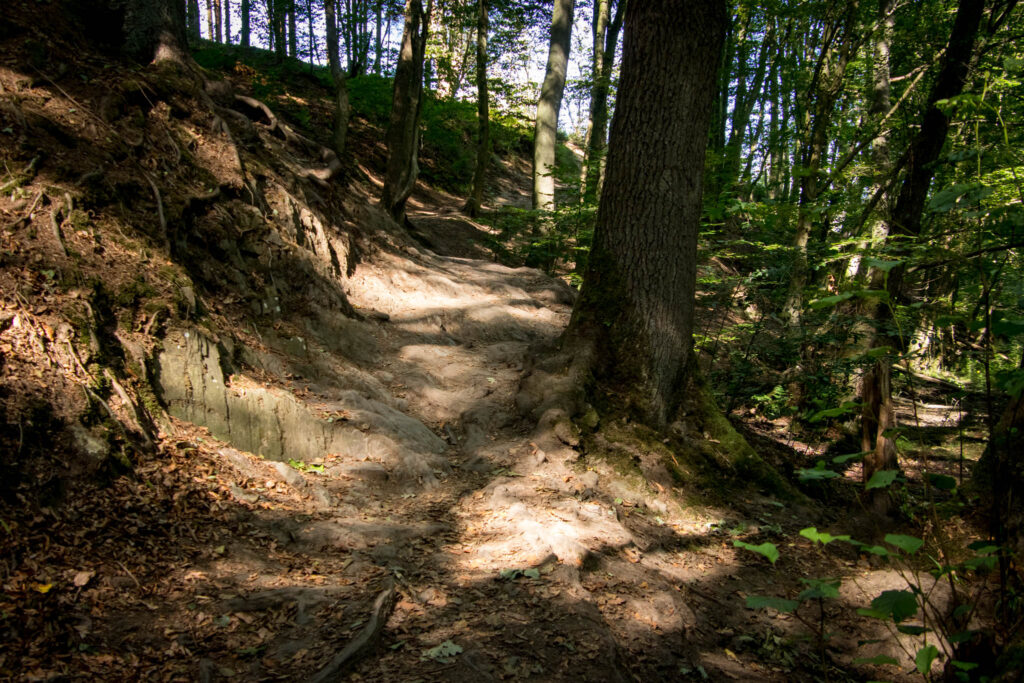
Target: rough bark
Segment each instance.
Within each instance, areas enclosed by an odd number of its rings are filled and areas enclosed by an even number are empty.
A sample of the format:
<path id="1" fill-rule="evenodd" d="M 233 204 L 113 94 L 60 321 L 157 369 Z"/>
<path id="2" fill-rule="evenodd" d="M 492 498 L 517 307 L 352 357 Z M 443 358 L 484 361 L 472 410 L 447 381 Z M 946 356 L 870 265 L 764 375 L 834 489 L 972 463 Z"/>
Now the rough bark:
<path id="1" fill-rule="evenodd" d="M 584 285 L 566 336 L 566 343 L 593 349 L 592 370 L 596 394 L 614 395 L 616 404 L 652 426 L 663 427 L 682 401 L 687 382 L 692 343 L 696 265 L 696 245 L 700 214 L 703 168 L 719 56 L 727 20 L 724 3 L 717 1 L 655 0 L 628 4 L 620 92 L 612 125 L 604 188 L 601 196 L 593 246 Z"/>
<path id="2" fill-rule="evenodd" d="M 221 0 L 213 0 L 214 10 L 215 31 L 213 32 L 215 41 L 219 43 L 223 43 L 223 9 Z"/>
<path id="3" fill-rule="evenodd" d="M 482 206 L 484 189 L 491 152 L 490 148 L 489 95 L 487 77 L 487 42 L 489 27 L 488 5 L 487 0 L 478 0 L 476 48 L 476 76 L 478 96 L 477 100 L 478 130 L 478 138 L 477 155 L 471 194 L 464 208 L 465 212 L 471 216 L 476 216 Z"/>
<path id="4" fill-rule="evenodd" d="M 124 40 L 124 51 L 132 58 L 144 62 L 171 60 L 181 62 L 188 58 L 187 47 L 185 4 L 177 0 L 129 0 L 125 6 L 123 30 Z"/>
<path id="5" fill-rule="evenodd" d="M 555 209 L 554 194 L 554 180 L 555 152 L 558 120 L 565 84 L 570 48 L 574 9 L 574 0 L 555 0 L 553 9 L 550 45 L 545 75 L 537 107 L 534 146 L 533 187 L 533 209 L 549 211 Z"/>
<path id="6" fill-rule="evenodd" d="M 423 83 L 423 60 L 428 31 L 430 5 L 425 13 L 421 0 L 406 0 L 403 37 L 394 79 L 393 102 L 386 139 L 388 158 L 381 201 L 381 205 L 398 223 L 405 223 L 405 204 L 413 189 L 418 172 L 419 124 Z"/>

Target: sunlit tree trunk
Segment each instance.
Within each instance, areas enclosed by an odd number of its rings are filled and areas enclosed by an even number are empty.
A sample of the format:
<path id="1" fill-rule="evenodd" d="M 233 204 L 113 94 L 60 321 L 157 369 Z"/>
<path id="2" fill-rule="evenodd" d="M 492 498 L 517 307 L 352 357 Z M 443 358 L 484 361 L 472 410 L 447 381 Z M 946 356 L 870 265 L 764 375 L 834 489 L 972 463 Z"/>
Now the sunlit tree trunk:
<path id="1" fill-rule="evenodd" d="M 574 10 L 574 0 L 555 0 L 553 11 L 549 52 L 545 74 L 537 107 L 534 144 L 533 189 L 533 208 L 548 211 L 555 209 L 554 194 L 555 181 L 553 177 L 558 120 L 564 89 L 569 56 Z"/>
<path id="2" fill-rule="evenodd" d="M 333 78 L 337 81 L 342 70 L 339 57 L 339 43 L 338 28 L 336 12 L 336 4 L 338 0 L 324 0 L 325 14 L 326 44 L 328 65 Z"/>

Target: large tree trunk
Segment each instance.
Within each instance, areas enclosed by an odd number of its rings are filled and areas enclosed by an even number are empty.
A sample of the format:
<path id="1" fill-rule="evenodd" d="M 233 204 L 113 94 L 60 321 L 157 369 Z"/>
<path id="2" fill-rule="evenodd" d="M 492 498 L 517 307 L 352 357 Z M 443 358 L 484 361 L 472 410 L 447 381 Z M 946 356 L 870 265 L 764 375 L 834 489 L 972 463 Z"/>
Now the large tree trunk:
<path id="1" fill-rule="evenodd" d="M 550 44 L 545 76 L 537 106 L 534 147 L 533 188 L 533 208 L 548 211 L 554 210 L 554 180 L 555 152 L 558 120 L 565 84 L 570 48 L 574 9 L 574 0 L 554 0 Z"/>
<path id="2" fill-rule="evenodd" d="M 171 60 L 181 62 L 188 59 L 187 45 L 185 4 L 179 0 L 128 0 L 125 5 L 123 30 L 124 40 L 124 51 L 132 58 L 144 62 Z"/>
<path id="3" fill-rule="evenodd" d="M 424 12 L 421 0 L 406 0 L 403 37 L 394 79 L 393 104 L 387 133 L 385 137 L 389 155 L 381 201 L 381 205 L 398 223 L 405 223 L 405 204 L 413 189 L 418 172 L 418 160 L 419 124 L 423 83 L 423 59 L 428 32 L 430 7 Z"/>
<path id="4" fill-rule="evenodd" d="M 215 38 L 216 42 L 221 43 L 223 42 L 223 9 L 221 0 L 213 0 L 214 8 L 215 30 Z"/>
<path id="5" fill-rule="evenodd" d="M 471 216 L 476 216 L 482 205 L 484 189 L 490 156 L 489 95 L 487 77 L 487 43 L 489 24 L 487 0 L 478 0 L 476 52 L 476 75 L 478 95 L 478 141 L 476 165 L 471 194 L 464 208 L 465 212 Z"/>
<path id="6" fill-rule="evenodd" d="M 594 355 L 591 369 L 599 403 L 603 392 L 618 407 L 654 426 L 663 427 L 683 400 L 692 345 L 697 244 L 705 153 L 718 64 L 728 16 L 721 0 L 650 0 L 628 4 L 620 92 L 612 125 L 604 188 L 601 197 L 593 244 L 583 288 L 566 335 L 566 343 L 588 347 Z"/>
<path id="7" fill-rule="evenodd" d="M 591 92 L 590 111 L 590 124 L 588 129 L 583 178 L 584 182 L 583 199 L 588 202 L 596 201 L 599 195 L 605 164 L 605 156 L 607 144 L 608 100 L 614 63 L 615 54 L 627 0 L 619 0 L 613 20 L 610 14 L 610 0 L 599 0 L 599 5 L 595 12 L 600 12 L 595 19 L 594 34 L 594 81 Z"/>
<path id="8" fill-rule="evenodd" d="M 940 71 L 933 86 L 921 125 L 907 152 L 905 177 L 891 214 L 890 232 L 909 239 L 903 242 L 908 245 L 921 234 L 921 219 L 937 160 L 945 143 L 949 126 L 949 115 L 936 103 L 959 95 L 964 88 L 985 4 L 983 0 L 960 0 L 949 43 Z M 885 431 L 895 425 L 895 419 L 887 417 L 891 414 L 891 371 L 894 357 L 881 358 L 862 383 L 862 402 L 866 404 L 864 431 L 875 431 L 874 447 L 864 460 L 864 477 L 867 482 L 877 471 L 898 468 L 895 449 Z M 871 344 L 873 348 L 887 348 L 894 354 L 902 352 L 906 345 L 893 324 L 893 306 L 903 298 L 904 265 L 898 265 L 890 270 L 884 282 L 889 301 L 877 304 L 873 312 L 876 332 Z M 879 511 L 888 511 L 887 498 L 875 504 Z M 870 436 L 865 441 L 870 446 Z"/>

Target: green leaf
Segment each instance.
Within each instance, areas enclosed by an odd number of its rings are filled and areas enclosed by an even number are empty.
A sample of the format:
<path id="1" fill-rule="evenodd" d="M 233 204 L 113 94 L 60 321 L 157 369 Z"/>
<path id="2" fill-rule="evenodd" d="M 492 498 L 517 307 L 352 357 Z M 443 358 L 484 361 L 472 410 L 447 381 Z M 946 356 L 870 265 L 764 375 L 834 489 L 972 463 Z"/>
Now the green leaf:
<path id="1" fill-rule="evenodd" d="M 831 460 L 835 464 L 843 464 L 849 461 L 861 458 L 869 452 L 865 451 L 857 453 L 848 454 L 836 456 Z"/>
<path id="2" fill-rule="evenodd" d="M 919 650 L 915 659 L 915 662 L 918 672 L 924 675 L 930 671 L 932 663 L 938 656 L 939 652 L 936 646 L 932 645 L 927 645 Z"/>
<path id="3" fill-rule="evenodd" d="M 850 535 L 834 536 L 825 532 L 819 532 L 814 526 L 800 530 L 799 534 L 812 542 L 819 542 L 826 545 L 834 541 L 851 541 Z"/>
<path id="4" fill-rule="evenodd" d="M 875 545 L 871 546 L 863 545 L 859 548 L 863 552 L 880 556 L 884 557 L 888 557 L 892 554 L 887 549 L 882 546 Z"/>
<path id="5" fill-rule="evenodd" d="M 747 597 L 746 602 L 747 609 L 757 609 L 770 608 L 785 613 L 790 613 L 796 610 L 799 606 L 799 602 L 782 598 L 767 596 L 758 596 L 752 595 Z"/>
<path id="6" fill-rule="evenodd" d="M 808 304 L 809 308 L 814 309 L 819 309 L 833 306 L 847 300 L 851 299 L 854 295 L 853 293 L 843 293 L 845 294 L 835 295 L 812 301 Z"/>
<path id="7" fill-rule="evenodd" d="M 951 663 L 953 667 L 954 667 L 962 671 L 970 671 L 976 668 L 978 668 L 979 664 L 972 662 L 965 662 L 954 660 Z"/>
<path id="8" fill-rule="evenodd" d="M 814 414 L 809 418 L 809 422 L 817 422 L 823 419 L 838 417 L 849 414 L 858 412 L 861 407 L 860 403 L 850 401 L 844 403 L 838 407 L 822 410 Z"/>
<path id="9" fill-rule="evenodd" d="M 911 555 L 917 552 L 924 544 L 923 540 L 911 536 L 896 534 L 887 534 L 884 539 L 886 543 L 893 545 Z"/>
<path id="10" fill-rule="evenodd" d="M 451 658 L 463 652 L 463 648 L 450 640 L 446 640 L 437 646 L 424 651 L 421 657 L 421 661 L 425 661 L 429 659 L 442 663 L 448 663 Z"/>
<path id="11" fill-rule="evenodd" d="M 898 470 L 881 470 L 874 473 L 865 486 L 866 490 L 870 490 L 878 488 L 884 488 L 890 486 L 896 479 L 898 475 Z"/>
<path id="12" fill-rule="evenodd" d="M 866 616 L 882 619 L 891 619 L 897 623 L 901 622 L 917 614 L 918 608 L 916 597 L 912 592 L 905 590 L 889 590 L 883 592 L 871 602 L 871 610 L 859 611 Z"/>
<path id="13" fill-rule="evenodd" d="M 813 599 L 836 599 L 840 596 L 838 591 L 841 581 L 834 579 L 808 579 L 800 578 L 802 582 L 809 587 L 798 595 L 798 600 L 803 601 Z"/>
<path id="14" fill-rule="evenodd" d="M 863 664 L 882 665 L 890 665 L 899 666 L 899 661 L 891 656 L 883 655 L 879 655 L 869 658 L 859 658 L 854 660 L 853 663 L 857 665 Z"/>
<path id="15" fill-rule="evenodd" d="M 894 268 L 902 263 L 902 261 L 888 261 L 872 258 L 868 258 L 863 262 L 866 266 L 880 270 L 887 273 L 891 271 Z"/>
<path id="16" fill-rule="evenodd" d="M 523 571 L 522 573 L 524 577 L 534 579 L 540 579 L 540 573 L 538 569 L 534 568 L 530 568 Z"/>
<path id="17" fill-rule="evenodd" d="M 517 578 L 523 574 L 522 570 L 516 569 L 510 569 L 506 568 L 499 571 L 499 578 L 506 580 L 513 580 Z"/>
<path id="18" fill-rule="evenodd" d="M 897 625 L 897 630 L 901 633 L 913 636 L 919 636 L 931 631 L 931 629 L 922 626 L 906 625 Z"/>
<path id="19" fill-rule="evenodd" d="M 834 471 L 826 469 L 825 462 L 820 459 L 814 468 L 804 468 L 797 471 L 800 481 L 808 481 L 823 480 L 842 476 Z"/>
<path id="20" fill-rule="evenodd" d="M 957 487 L 957 482 L 955 478 L 945 475 L 928 473 L 928 480 L 931 485 L 940 490 L 947 491 L 952 490 Z"/>
<path id="21" fill-rule="evenodd" d="M 773 544 L 767 542 L 756 546 L 737 540 L 732 543 L 736 547 L 742 548 L 761 555 L 769 560 L 773 565 L 779 558 L 779 553 L 777 547 Z"/>

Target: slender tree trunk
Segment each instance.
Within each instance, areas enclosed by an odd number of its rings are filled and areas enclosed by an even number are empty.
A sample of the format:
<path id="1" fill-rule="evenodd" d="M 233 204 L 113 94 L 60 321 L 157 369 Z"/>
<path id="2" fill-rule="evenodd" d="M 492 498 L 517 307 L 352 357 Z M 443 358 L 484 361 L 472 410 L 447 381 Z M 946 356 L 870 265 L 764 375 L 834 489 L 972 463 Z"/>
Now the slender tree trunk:
<path id="1" fill-rule="evenodd" d="M 553 9 L 551 35 L 546 71 L 537 108 L 534 145 L 533 189 L 533 209 L 551 211 L 555 209 L 554 192 L 555 182 L 553 177 L 558 119 L 564 88 L 570 48 L 574 9 L 574 0 L 555 0 Z"/>
<path id="2" fill-rule="evenodd" d="M 231 11 L 230 0 L 223 0 L 223 9 L 224 25 L 225 29 L 224 33 L 225 43 L 231 45 Z"/>
<path id="3" fill-rule="evenodd" d="M 375 44 L 374 75 L 381 76 L 383 58 L 382 53 L 383 46 L 382 41 L 382 16 L 383 0 L 376 0 L 375 9 Z"/>
<path id="4" fill-rule="evenodd" d="M 920 237 L 922 216 L 937 161 L 947 138 L 949 126 L 949 114 L 937 104 L 963 92 L 985 6 L 984 0 L 960 0 L 950 39 L 940 70 L 928 99 L 928 105 L 919 128 L 906 153 L 904 179 L 892 209 L 889 232 L 907 238 L 896 252 L 897 260 L 909 247 L 909 243 Z M 891 374 L 894 357 L 880 358 L 862 383 L 862 402 L 870 406 L 864 432 L 875 431 L 874 447 L 864 461 L 864 476 L 867 481 L 878 471 L 898 468 L 895 449 L 885 432 L 896 424 L 891 417 Z M 893 308 L 903 297 L 905 265 L 896 265 L 883 280 L 889 300 L 876 305 L 873 315 L 877 331 L 872 343 L 872 348 L 888 348 L 893 355 L 902 352 L 906 344 L 893 322 Z M 887 498 L 876 498 L 876 509 L 885 513 L 892 507 Z"/>
<path id="5" fill-rule="evenodd" d="M 287 20 L 288 22 L 288 52 L 290 57 L 297 58 L 297 32 L 296 5 L 294 0 L 288 0 Z"/>
<path id="6" fill-rule="evenodd" d="M 221 0 L 213 0 L 214 8 L 214 15 L 216 31 L 215 32 L 215 40 L 219 43 L 223 43 L 223 17 L 222 4 Z"/>
<path id="7" fill-rule="evenodd" d="M 655 427 L 665 426 L 685 396 L 692 345 L 697 239 L 701 209 L 704 160 L 719 58 L 727 20 L 725 5 L 718 0 L 651 0 L 628 3 L 620 91 L 612 124 L 607 167 L 587 274 L 565 341 L 591 350 L 596 355 L 591 365 L 598 402 L 609 402 Z"/>
<path id="8" fill-rule="evenodd" d="M 394 79 L 393 104 L 387 133 L 385 138 L 388 149 L 388 158 L 384 186 L 382 192 L 381 205 L 397 223 L 405 223 L 405 204 L 413 189 L 418 172 L 419 122 L 422 98 L 424 54 L 428 32 L 431 4 L 424 13 L 421 0 L 406 0 L 403 37 Z"/>
<path id="9" fill-rule="evenodd" d="M 216 40 L 216 32 L 213 8 L 213 0 L 206 0 L 206 7 L 208 34 L 208 38 L 211 42 Z"/>
<path id="10" fill-rule="evenodd" d="M 605 165 L 604 160 L 607 145 L 608 101 L 616 49 L 627 0 L 619 0 L 613 20 L 610 15 L 610 0 L 599 0 L 599 6 L 594 10 L 601 12 L 595 20 L 594 33 L 594 83 L 591 91 L 590 118 L 584 168 L 584 185 L 583 198 L 585 202 L 595 202 L 599 194 Z"/>
<path id="11" fill-rule="evenodd" d="M 314 18 L 312 0 L 306 0 L 307 28 L 307 33 L 309 49 L 309 61 L 311 68 L 310 74 L 312 72 L 312 66 L 316 60 L 317 49 L 314 28 Z"/>
<path id="12" fill-rule="evenodd" d="M 464 208 L 467 214 L 475 217 L 481 208 L 490 156 L 489 95 L 487 77 L 487 43 L 489 24 L 487 0 L 478 0 L 476 52 L 476 75 L 478 95 L 478 143 L 476 165 L 474 172 L 472 192 Z"/>
<path id="13" fill-rule="evenodd" d="M 325 0 L 324 4 L 325 10 L 326 42 L 327 58 L 330 71 L 337 84 L 342 69 L 339 58 L 339 41 L 337 20 L 336 13 L 336 4 L 337 0 Z"/>
<path id="14" fill-rule="evenodd" d="M 251 10 L 251 0 L 241 0 L 241 18 L 240 43 L 243 47 L 247 48 L 251 46 L 251 18 L 250 14 Z"/>

